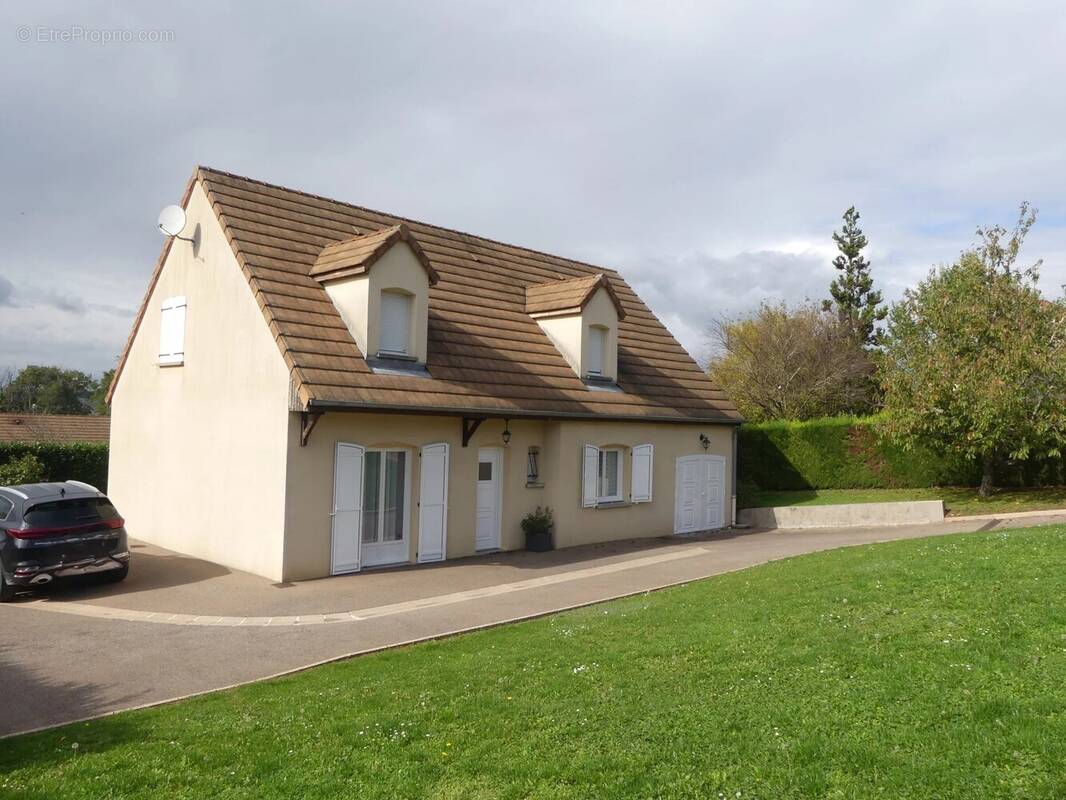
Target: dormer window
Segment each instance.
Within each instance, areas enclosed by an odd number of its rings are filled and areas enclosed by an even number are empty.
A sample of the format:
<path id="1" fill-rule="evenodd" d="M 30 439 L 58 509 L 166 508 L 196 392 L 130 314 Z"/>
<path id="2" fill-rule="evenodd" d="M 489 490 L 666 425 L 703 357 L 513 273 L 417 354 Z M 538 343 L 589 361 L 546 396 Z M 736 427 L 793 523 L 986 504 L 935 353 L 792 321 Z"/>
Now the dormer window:
<path id="1" fill-rule="evenodd" d="M 412 297 L 408 293 L 391 289 L 381 291 L 380 314 L 380 331 L 378 349 L 378 354 L 385 357 L 392 356 L 409 357 L 412 320 Z"/>
<path id="2" fill-rule="evenodd" d="M 526 311 L 539 325 L 577 375 L 588 383 L 589 388 L 605 388 L 617 379 L 617 357 L 618 323 L 626 315 L 605 274 L 596 274 L 588 276 L 535 285 L 526 287 Z"/>
<path id="3" fill-rule="evenodd" d="M 399 360 L 413 362 L 412 368 L 425 364 L 428 344 L 428 321 L 429 287 L 436 283 L 438 277 L 425 254 L 405 225 L 396 226 L 338 241 L 324 247 L 310 271 L 310 276 L 322 284 L 360 351 L 374 370 L 377 359 L 383 361 L 382 369 L 395 369 Z"/>

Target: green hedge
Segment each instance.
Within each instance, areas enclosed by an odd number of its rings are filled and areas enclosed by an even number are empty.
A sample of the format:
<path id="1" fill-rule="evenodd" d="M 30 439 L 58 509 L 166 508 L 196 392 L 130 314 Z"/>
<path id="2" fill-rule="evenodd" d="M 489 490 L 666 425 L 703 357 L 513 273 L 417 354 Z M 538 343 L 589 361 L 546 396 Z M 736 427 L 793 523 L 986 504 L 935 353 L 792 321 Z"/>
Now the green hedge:
<path id="1" fill-rule="evenodd" d="M 745 425 L 740 430 L 738 461 L 738 483 L 741 488 L 780 490 L 832 488 L 921 488 L 937 486 L 976 486 L 980 480 L 980 465 L 928 448 L 905 449 L 887 440 L 879 431 L 879 418 L 836 417 L 802 422 L 785 421 Z M 1003 486 L 1066 485 L 1066 463 L 1061 459 L 1045 459 L 1019 463 L 1004 462 L 997 467 L 996 484 Z"/>
<path id="2" fill-rule="evenodd" d="M 13 442 L 0 442 L 0 464 L 4 464 L 29 454 L 35 456 L 44 466 L 45 480 L 52 481 L 77 480 L 88 483 L 106 492 L 108 464 L 108 443 L 59 443 L 39 442 L 35 443 Z"/>

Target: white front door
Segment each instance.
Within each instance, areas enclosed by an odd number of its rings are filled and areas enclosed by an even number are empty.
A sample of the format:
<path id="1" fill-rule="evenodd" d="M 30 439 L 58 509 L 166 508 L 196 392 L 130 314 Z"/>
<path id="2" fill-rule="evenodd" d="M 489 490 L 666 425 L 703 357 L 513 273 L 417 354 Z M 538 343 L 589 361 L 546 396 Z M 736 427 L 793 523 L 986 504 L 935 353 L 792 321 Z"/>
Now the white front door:
<path id="1" fill-rule="evenodd" d="M 479 448 L 476 479 L 476 550 L 498 549 L 500 545 L 502 466 L 502 450 L 498 448 Z"/>
<path id="2" fill-rule="evenodd" d="M 417 561 L 421 562 L 438 561 L 444 560 L 446 551 L 449 445 L 444 443 L 422 446 L 420 464 L 419 529 Z"/>
<path id="3" fill-rule="evenodd" d="M 332 574 L 340 574 L 360 570 L 364 453 L 364 448 L 354 444 L 337 443 L 335 455 L 335 481 L 333 497 L 331 569 Z"/>
<path id="4" fill-rule="evenodd" d="M 674 533 L 687 533 L 723 527 L 725 518 L 724 497 L 725 459 L 720 456 L 700 455 L 677 458 L 676 466 L 675 514 Z"/>

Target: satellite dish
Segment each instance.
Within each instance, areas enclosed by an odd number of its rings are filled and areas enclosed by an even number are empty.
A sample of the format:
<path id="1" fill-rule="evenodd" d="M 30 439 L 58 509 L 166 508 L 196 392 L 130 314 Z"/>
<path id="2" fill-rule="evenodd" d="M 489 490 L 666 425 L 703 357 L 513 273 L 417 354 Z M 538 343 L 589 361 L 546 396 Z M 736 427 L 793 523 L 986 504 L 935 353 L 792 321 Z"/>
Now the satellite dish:
<path id="1" fill-rule="evenodd" d="M 175 237 L 179 236 L 185 228 L 187 220 L 186 214 L 182 207 L 175 205 L 169 205 L 161 210 L 158 220 L 158 226 L 161 232 L 166 236 Z"/>

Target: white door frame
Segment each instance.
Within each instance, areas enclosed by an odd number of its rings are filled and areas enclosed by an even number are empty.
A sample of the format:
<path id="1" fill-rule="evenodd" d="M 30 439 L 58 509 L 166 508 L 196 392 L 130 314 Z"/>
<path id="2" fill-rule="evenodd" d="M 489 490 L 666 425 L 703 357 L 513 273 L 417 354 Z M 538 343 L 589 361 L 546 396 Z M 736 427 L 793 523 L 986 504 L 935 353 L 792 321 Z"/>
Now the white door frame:
<path id="1" fill-rule="evenodd" d="M 365 450 L 362 446 L 352 443 L 338 442 L 335 447 L 334 456 L 334 482 L 331 514 L 330 574 L 335 575 L 357 572 L 361 569 L 362 532 L 361 528 L 363 483 L 365 467 Z M 338 516 L 337 502 L 338 494 L 338 482 L 337 466 L 343 448 L 351 448 L 358 452 L 360 464 L 356 489 L 354 508 L 339 513 L 354 513 L 355 561 L 338 566 L 337 561 L 338 529 L 338 519 L 344 520 L 343 516 Z M 350 531 L 345 531 L 344 534 L 350 534 Z"/>
<path id="2" fill-rule="evenodd" d="M 477 458 L 475 464 L 475 485 L 474 489 L 475 497 L 475 547 L 478 551 L 498 549 L 502 546 L 502 530 L 503 452 L 503 448 L 497 447 L 480 447 L 477 452 Z M 493 480 L 495 488 L 494 544 L 480 545 L 477 540 L 477 512 L 478 500 L 477 495 L 479 482 L 478 477 L 478 466 L 482 460 L 490 461 L 494 464 L 493 471 Z M 482 453 L 489 454 L 489 458 L 482 459 Z"/>
<path id="3" fill-rule="evenodd" d="M 681 482 L 680 477 L 682 464 L 686 462 L 696 462 L 700 463 L 717 462 L 721 464 L 722 475 L 721 490 L 721 495 L 719 503 L 719 519 L 721 523 L 720 527 L 724 527 L 726 518 L 725 511 L 725 501 L 726 461 L 725 456 L 705 454 L 682 456 L 677 458 L 675 468 L 675 495 L 674 518 L 674 534 L 691 533 L 706 529 L 708 528 L 697 527 L 692 529 L 680 530 L 679 521 L 680 517 L 679 510 L 679 505 L 681 498 Z M 709 504 L 705 501 L 700 504 L 700 512 L 701 518 Z M 700 497 L 704 498 L 707 487 L 700 487 Z"/>
<path id="4" fill-rule="evenodd" d="M 446 443 L 434 443 L 425 445 L 420 449 L 420 474 L 419 478 L 420 492 L 418 501 L 419 505 L 419 525 L 417 563 L 433 562 L 445 560 L 447 551 L 448 503 L 450 461 L 450 446 Z M 442 517 L 442 528 L 440 554 L 433 553 L 430 557 L 425 555 L 426 549 L 423 545 L 425 513 L 426 507 L 424 500 L 424 487 L 426 451 L 431 448 L 443 448 L 444 459 Z"/>

